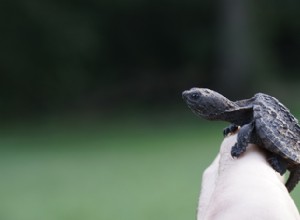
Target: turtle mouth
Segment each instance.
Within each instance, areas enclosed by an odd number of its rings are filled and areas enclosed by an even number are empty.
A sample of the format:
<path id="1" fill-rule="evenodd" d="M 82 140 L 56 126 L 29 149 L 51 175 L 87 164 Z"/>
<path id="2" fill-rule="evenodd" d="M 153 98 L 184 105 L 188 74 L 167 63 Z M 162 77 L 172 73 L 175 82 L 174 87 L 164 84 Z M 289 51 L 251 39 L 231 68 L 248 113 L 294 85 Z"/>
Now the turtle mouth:
<path id="1" fill-rule="evenodd" d="M 185 101 L 189 108 L 196 108 L 197 106 L 198 105 L 194 102 L 189 100 L 190 99 L 185 99 Z"/>
<path id="2" fill-rule="evenodd" d="M 205 113 L 205 112 L 198 108 L 192 107 L 194 106 L 189 106 L 189 107 L 193 113 L 199 116 L 204 117 L 209 115 Z"/>
<path id="3" fill-rule="evenodd" d="M 204 117 L 208 115 L 209 114 L 204 107 L 199 106 L 198 104 L 189 100 L 186 100 L 186 102 L 188 106 L 194 114 Z"/>
<path id="4" fill-rule="evenodd" d="M 202 118 L 210 120 L 216 120 L 214 119 L 218 118 L 218 114 L 209 112 L 205 110 L 204 111 L 198 108 L 195 108 L 189 107 L 194 114 Z"/>

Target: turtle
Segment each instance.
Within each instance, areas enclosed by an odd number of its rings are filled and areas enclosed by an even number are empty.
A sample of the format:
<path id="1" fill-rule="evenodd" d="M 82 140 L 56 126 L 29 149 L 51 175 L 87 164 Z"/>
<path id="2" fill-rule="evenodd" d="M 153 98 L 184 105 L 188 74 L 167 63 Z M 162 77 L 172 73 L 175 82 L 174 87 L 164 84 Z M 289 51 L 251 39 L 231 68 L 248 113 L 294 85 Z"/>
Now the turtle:
<path id="1" fill-rule="evenodd" d="M 231 149 L 231 154 L 233 158 L 237 158 L 243 154 L 246 150 L 247 145 L 251 143 L 255 144 L 265 149 L 267 160 L 273 169 L 282 175 L 288 170 L 290 174 L 285 184 L 288 192 L 292 191 L 300 179 L 300 128 L 298 121 L 282 103 L 274 97 L 263 93 L 257 93 L 252 98 L 236 101 L 232 101 L 215 91 L 205 88 L 192 88 L 182 93 L 182 97 L 192 111 L 196 115 L 208 120 L 220 120 L 232 123 L 224 129 L 224 135 L 235 131 L 239 128 L 236 144 Z"/>

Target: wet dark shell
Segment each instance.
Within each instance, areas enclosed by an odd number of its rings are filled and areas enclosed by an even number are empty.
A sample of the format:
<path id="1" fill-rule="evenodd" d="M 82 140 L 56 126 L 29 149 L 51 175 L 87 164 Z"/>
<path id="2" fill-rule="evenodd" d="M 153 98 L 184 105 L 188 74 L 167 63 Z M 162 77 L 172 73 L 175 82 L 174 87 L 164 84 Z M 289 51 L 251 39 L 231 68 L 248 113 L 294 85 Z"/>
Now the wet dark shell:
<path id="1" fill-rule="evenodd" d="M 275 98 L 266 94 L 258 93 L 255 97 L 253 104 L 253 116 L 255 120 L 255 126 L 257 133 L 261 138 L 263 143 L 268 150 L 275 153 L 279 154 L 293 164 L 300 164 L 300 127 L 297 120 L 290 112 L 288 108 L 287 108 Z"/>

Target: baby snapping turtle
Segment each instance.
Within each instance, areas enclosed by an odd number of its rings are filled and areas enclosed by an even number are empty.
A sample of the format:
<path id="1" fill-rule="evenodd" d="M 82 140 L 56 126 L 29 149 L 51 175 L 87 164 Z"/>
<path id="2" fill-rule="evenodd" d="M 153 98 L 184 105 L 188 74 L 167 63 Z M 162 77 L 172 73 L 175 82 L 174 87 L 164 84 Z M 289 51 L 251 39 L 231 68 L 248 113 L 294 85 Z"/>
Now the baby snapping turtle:
<path id="1" fill-rule="evenodd" d="M 236 130 L 238 126 L 241 126 L 237 139 L 237 143 L 232 147 L 231 154 L 234 157 L 239 157 L 246 149 L 248 143 L 257 144 L 267 150 L 267 160 L 274 169 L 282 175 L 286 172 L 286 168 L 291 172 L 286 183 L 288 191 L 292 191 L 300 179 L 300 127 L 296 118 L 290 113 L 288 109 L 275 98 L 271 96 L 261 93 L 257 93 L 252 98 L 233 102 L 217 92 L 203 88 L 193 88 L 183 92 L 182 95 L 189 108 L 197 115 L 209 120 L 221 120 L 231 122 L 230 126 L 224 129 L 224 134 L 227 135 L 228 133 Z"/>

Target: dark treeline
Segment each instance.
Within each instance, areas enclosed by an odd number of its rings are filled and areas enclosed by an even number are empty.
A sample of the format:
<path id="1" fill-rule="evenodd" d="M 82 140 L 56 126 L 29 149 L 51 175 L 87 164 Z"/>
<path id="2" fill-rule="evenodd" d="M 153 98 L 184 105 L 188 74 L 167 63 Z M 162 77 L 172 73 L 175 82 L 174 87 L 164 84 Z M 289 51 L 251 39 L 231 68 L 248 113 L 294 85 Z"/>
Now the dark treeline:
<path id="1" fill-rule="evenodd" d="M 248 91 L 254 90 L 259 81 L 261 86 L 270 79 L 289 82 L 300 78 L 300 52 L 300 2 L 295 1 L 254 3 L 246 2 L 233 4 L 229 1 L 173 1 L 169 0 L 159 1 L 110 0 L 98 1 L 93 0 L 79 1 L 5 1 L 1 3 L 0 14 L 1 33 L 0 38 L 0 112 L 2 117 L 18 115 L 43 114 L 71 109 L 81 111 L 90 109 L 97 111 L 118 109 L 125 105 L 151 105 L 174 102 L 179 97 L 181 89 L 193 86 L 204 86 L 214 88 L 232 94 L 238 90 L 240 95 L 246 95 Z"/>

